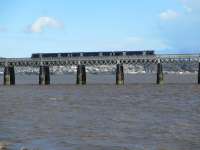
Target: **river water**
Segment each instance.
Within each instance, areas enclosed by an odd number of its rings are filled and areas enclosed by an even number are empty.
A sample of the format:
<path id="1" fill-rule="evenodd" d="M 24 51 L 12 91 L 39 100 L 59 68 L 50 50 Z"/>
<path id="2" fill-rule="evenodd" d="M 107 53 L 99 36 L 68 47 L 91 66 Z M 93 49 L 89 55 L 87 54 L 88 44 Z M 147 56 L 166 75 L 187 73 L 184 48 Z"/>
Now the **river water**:
<path id="1" fill-rule="evenodd" d="M 9 149 L 18 150 L 22 147 L 27 147 L 31 149 L 48 150 L 200 150 L 200 87 L 196 83 L 196 75 L 167 75 L 165 78 L 167 84 L 161 85 L 155 85 L 156 75 L 148 75 L 126 75 L 126 84 L 123 86 L 115 86 L 115 75 L 88 75 L 88 85 L 84 86 L 80 86 L 74 85 L 75 81 L 75 75 L 57 75 L 51 76 L 52 81 L 52 85 L 48 86 L 37 86 L 38 76 L 34 75 L 29 76 L 25 75 L 17 75 L 16 80 L 17 86 L 0 86 L 0 142 L 5 141 L 9 143 Z M 2 75 L 0 78 L 2 85 Z"/>

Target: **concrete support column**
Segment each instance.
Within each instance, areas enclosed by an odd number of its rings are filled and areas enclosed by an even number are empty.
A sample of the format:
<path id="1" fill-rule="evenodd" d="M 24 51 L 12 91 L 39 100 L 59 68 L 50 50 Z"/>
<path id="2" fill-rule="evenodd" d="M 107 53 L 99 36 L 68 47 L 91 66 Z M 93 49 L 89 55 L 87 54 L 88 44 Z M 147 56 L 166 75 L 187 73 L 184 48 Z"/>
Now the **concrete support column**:
<path id="1" fill-rule="evenodd" d="M 199 61 L 199 65 L 198 68 L 199 66 L 198 73 L 198 84 L 200 84 L 200 63 Z"/>
<path id="2" fill-rule="evenodd" d="M 164 80 L 163 67 L 162 63 L 159 62 L 157 65 L 157 84 L 163 84 Z"/>
<path id="3" fill-rule="evenodd" d="M 39 79 L 39 84 L 42 85 L 49 85 L 50 83 L 50 73 L 49 66 L 40 66 Z"/>
<path id="4" fill-rule="evenodd" d="M 10 82 L 11 80 L 11 85 L 15 85 L 15 70 L 13 65 L 11 68 L 10 66 L 10 72 L 11 77 L 10 80 L 11 78 Z"/>
<path id="5" fill-rule="evenodd" d="M 79 85 L 85 85 L 86 83 L 86 70 L 85 65 L 78 65 L 77 68 L 77 78 L 76 83 Z"/>
<path id="6" fill-rule="evenodd" d="M 117 64 L 116 69 L 116 84 L 119 85 L 123 85 L 124 83 L 124 69 L 122 64 Z"/>
<path id="7" fill-rule="evenodd" d="M 5 66 L 4 71 L 4 85 L 15 85 L 15 73 L 14 66 Z"/>

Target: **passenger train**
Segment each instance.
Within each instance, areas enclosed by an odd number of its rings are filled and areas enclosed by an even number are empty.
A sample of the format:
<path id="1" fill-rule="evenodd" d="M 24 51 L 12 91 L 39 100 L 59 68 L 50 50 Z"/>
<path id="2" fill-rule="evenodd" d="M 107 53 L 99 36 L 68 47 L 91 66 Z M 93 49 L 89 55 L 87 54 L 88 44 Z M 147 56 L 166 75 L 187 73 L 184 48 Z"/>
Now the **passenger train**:
<path id="1" fill-rule="evenodd" d="M 82 52 L 66 53 L 36 53 L 32 54 L 31 58 L 60 58 L 83 57 L 100 57 L 117 56 L 142 56 L 155 55 L 154 51 L 152 50 L 149 50 L 145 51 L 122 51 L 106 52 Z"/>

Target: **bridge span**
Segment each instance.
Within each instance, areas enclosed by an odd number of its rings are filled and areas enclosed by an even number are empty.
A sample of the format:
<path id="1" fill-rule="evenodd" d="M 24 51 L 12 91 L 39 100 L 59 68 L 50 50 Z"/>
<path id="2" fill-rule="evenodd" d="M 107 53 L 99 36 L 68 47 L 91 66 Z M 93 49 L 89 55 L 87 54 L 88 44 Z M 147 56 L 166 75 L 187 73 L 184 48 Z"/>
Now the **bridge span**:
<path id="1" fill-rule="evenodd" d="M 163 64 L 168 63 L 173 63 L 171 64 L 180 63 L 188 63 L 192 62 L 198 64 L 198 84 L 200 84 L 200 54 L 165 54 L 165 55 L 133 56 L 114 56 L 98 57 L 100 56 L 94 57 L 82 57 L 60 58 L 0 58 L 0 67 L 4 67 L 4 85 L 15 85 L 15 67 L 40 67 L 39 76 L 39 85 L 46 85 L 50 84 L 50 71 L 49 67 L 54 66 L 71 66 L 73 65 L 77 66 L 77 75 L 76 84 L 86 84 L 86 66 L 111 65 L 116 65 L 116 85 L 124 85 L 124 69 L 123 65 L 146 64 L 153 64 L 157 65 L 157 84 L 162 84 L 164 80 Z"/>

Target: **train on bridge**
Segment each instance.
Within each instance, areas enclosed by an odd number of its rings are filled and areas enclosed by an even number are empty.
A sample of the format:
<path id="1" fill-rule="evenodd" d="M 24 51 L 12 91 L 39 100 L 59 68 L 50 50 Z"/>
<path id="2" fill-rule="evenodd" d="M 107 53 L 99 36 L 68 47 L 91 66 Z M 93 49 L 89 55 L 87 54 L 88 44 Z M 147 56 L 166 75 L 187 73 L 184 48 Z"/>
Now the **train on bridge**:
<path id="1" fill-rule="evenodd" d="M 193 65 L 198 63 L 198 84 L 200 84 L 200 54 L 171 54 L 159 55 L 155 54 L 153 50 L 145 50 L 143 51 L 124 51 L 90 52 L 58 53 L 36 53 L 32 54 L 31 58 L 4 58 L 0 59 L 0 67 L 4 67 L 4 85 L 15 85 L 15 67 L 39 67 L 39 85 L 45 85 L 50 84 L 50 67 L 55 66 L 76 66 L 77 72 L 76 84 L 86 84 L 86 66 L 107 65 L 116 65 L 116 85 L 120 85 L 124 84 L 124 65 L 130 65 L 139 64 L 143 65 L 148 64 L 157 64 L 157 79 L 156 84 L 162 84 L 164 80 L 163 64 L 168 63 L 176 64 L 177 63 L 188 63 L 192 62 Z"/>
<path id="2" fill-rule="evenodd" d="M 63 58 L 80 57 L 100 57 L 117 56 L 144 56 L 155 55 L 155 52 L 152 50 L 146 50 L 144 51 L 120 51 L 104 52 L 82 52 L 66 53 L 36 53 L 32 54 L 31 58 L 59 58 Z"/>

